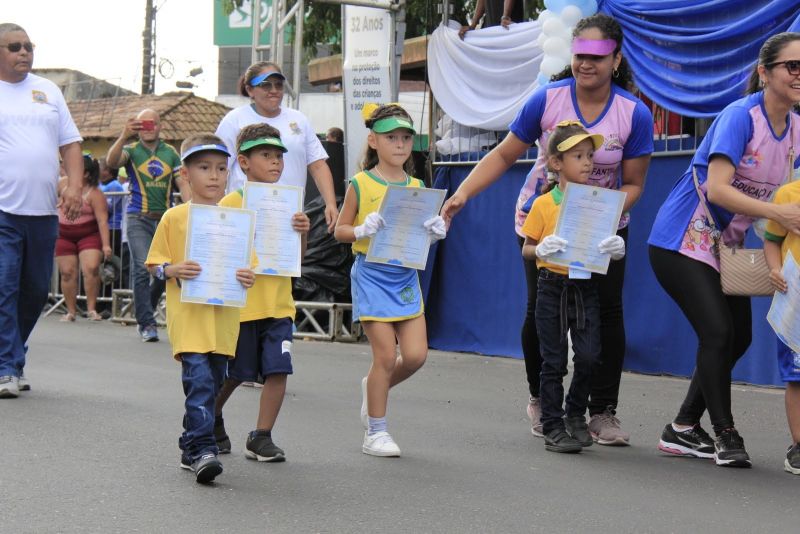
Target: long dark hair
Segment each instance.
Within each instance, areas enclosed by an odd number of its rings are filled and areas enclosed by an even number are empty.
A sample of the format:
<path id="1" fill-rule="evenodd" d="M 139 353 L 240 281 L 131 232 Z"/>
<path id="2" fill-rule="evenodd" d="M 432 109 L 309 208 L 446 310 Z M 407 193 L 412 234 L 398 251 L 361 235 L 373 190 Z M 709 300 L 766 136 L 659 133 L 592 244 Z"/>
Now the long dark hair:
<path id="1" fill-rule="evenodd" d="M 622 29 L 618 22 L 613 17 L 600 13 L 579 20 L 572 31 L 572 36 L 574 40 L 582 31 L 592 28 L 598 28 L 605 38 L 614 40 L 617 44 L 613 53 L 615 55 L 621 52 L 624 37 Z M 612 76 L 612 82 L 626 90 L 630 90 L 633 84 L 633 74 L 626 59 L 623 54 L 620 64 L 616 70 L 616 75 Z M 560 72 L 552 76 L 550 81 L 555 81 L 575 77 L 570 64 Z"/>
<path id="2" fill-rule="evenodd" d="M 247 92 L 246 88 L 252 79 L 259 75 L 260 72 L 267 68 L 273 69 L 282 74 L 281 68 L 275 63 L 267 61 L 261 61 L 252 64 L 248 67 L 243 75 L 238 79 L 238 86 L 239 94 L 250 99 L 250 96 Z"/>
<path id="3" fill-rule="evenodd" d="M 371 130 L 373 126 L 378 120 L 390 117 L 399 116 L 409 121 L 413 126 L 413 121 L 409 114 L 400 106 L 396 104 L 381 105 L 376 108 L 365 122 L 366 127 Z M 361 169 L 366 170 L 372 169 L 379 161 L 377 151 L 367 144 L 364 156 L 361 163 Z M 409 176 L 413 176 L 414 172 L 414 166 L 413 157 L 410 156 L 404 164 L 404 170 Z"/>
<path id="4" fill-rule="evenodd" d="M 556 157 L 563 160 L 563 153 L 558 150 L 557 146 L 567 139 L 575 135 L 584 134 L 588 133 L 584 127 L 576 122 L 572 122 L 562 125 L 558 124 L 548 139 L 547 148 L 547 157 Z M 544 194 L 552 190 L 558 184 L 558 179 L 553 180 L 549 178 L 542 187 L 541 194 Z M 548 165 L 547 170 L 548 175 L 555 174 L 555 171 L 550 169 Z"/>
<path id="5" fill-rule="evenodd" d="M 762 89 L 757 66 L 762 65 L 770 71 L 773 67 L 767 67 L 776 60 L 782 49 L 790 43 L 796 40 L 800 40 L 800 33 L 796 32 L 784 32 L 772 36 L 764 42 L 760 50 L 757 63 L 754 67 L 747 84 L 745 94 L 752 94 L 757 92 Z"/>

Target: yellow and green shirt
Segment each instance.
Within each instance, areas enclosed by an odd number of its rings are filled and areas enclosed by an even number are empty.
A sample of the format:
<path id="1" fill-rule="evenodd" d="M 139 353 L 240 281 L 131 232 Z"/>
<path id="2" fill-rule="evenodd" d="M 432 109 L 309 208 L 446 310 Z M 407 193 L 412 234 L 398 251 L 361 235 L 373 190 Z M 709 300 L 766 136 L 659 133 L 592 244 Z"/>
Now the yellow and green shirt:
<path id="1" fill-rule="evenodd" d="M 563 199 L 563 193 L 557 186 L 546 194 L 540 196 L 535 200 L 529 213 L 526 218 L 521 231 L 527 236 L 539 243 L 547 236 L 554 233 L 560 210 L 560 205 Z M 566 267 L 549 263 L 537 257 L 536 264 L 538 268 L 546 268 L 553 272 L 568 275 L 568 270 Z"/>
<path id="2" fill-rule="evenodd" d="M 127 209 L 127 213 L 164 213 L 171 205 L 171 199 L 173 179 L 181 165 L 180 156 L 172 146 L 160 140 L 153 152 L 148 149 L 138 141 L 123 147 L 123 160 L 130 182 L 130 195 Z"/>

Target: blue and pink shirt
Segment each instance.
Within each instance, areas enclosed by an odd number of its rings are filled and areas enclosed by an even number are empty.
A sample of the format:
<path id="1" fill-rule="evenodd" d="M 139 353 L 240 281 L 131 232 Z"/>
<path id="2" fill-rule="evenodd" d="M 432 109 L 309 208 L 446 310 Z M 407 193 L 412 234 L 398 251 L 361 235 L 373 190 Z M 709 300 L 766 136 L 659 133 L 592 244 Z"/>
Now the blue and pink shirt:
<path id="1" fill-rule="evenodd" d="M 538 157 L 520 192 L 516 207 L 516 231 L 522 237 L 521 227 L 524 223 L 532 198 L 538 195 L 546 178 L 547 143 L 550 136 L 558 123 L 567 120 L 578 120 L 589 133 L 599 133 L 605 138 L 604 145 L 594 153 L 594 169 L 588 185 L 618 189 L 622 182 L 622 161 L 648 155 L 653 152 L 653 118 L 651 112 L 641 100 L 612 83 L 610 96 L 605 108 L 594 121 L 589 122 L 581 115 L 576 96 L 574 78 L 568 78 L 542 86 L 532 94 L 508 128 L 525 143 L 539 142 Z M 627 213 L 621 217 L 620 228 L 626 226 L 629 218 Z"/>
<path id="2" fill-rule="evenodd" d="M 720 270 L 713 242 L 711 229 L 695 188 L 692 169 L 696 170 L 701 191 L 707 196 L 707 178 L 709 161 L 715 156 L 724 156 L 736 166 L 731 185 L 749 197 L 763 201 L 770 201 L 775 190 L 782 185 L 800 164 L 800 159 L 789 162 L 790 149 L 794 146 L 795 154 L 800 155 L 800 115 L 789 113 L 786 127 L 780 136 L 775 133 L 764 110 L 763 92 L 757 92 L 731 103 L 716 118 L 693 158 L 689 168 L 678 181 L 659 210 L 653 225 L 648 243 L 654 246 L 675 251 Z M 711 214 L 725 244 L 730 246 L 742 244 L 747 231 L 754 221 L 753 217 L 733 213 L 711 202 L 707 202 Z"/>

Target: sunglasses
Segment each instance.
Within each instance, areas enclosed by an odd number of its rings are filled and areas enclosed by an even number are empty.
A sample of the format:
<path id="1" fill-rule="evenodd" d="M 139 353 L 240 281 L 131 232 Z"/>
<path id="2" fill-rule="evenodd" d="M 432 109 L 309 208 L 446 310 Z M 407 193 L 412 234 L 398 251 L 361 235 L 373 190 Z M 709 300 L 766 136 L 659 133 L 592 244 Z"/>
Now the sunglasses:
<path id="1" fill-rule="evenodd" d="M 800 60 L 788 60 L 786 61 L 775 62 L 764 66 L 767 68 L 772 68 L 781 64 L 785 66 L 789 74 L 795 76 L 800 75 Z"/>
<path id="2" fill-rule="evenodd" d="M 277 81 L 273 82 L 265 80 L 255 86 L 263 89 L 267 91 L 271 91 L 273 90 L 280 91 L 284 91 L 284 81 Z"/>
<path id="3" fill-rule="evenodd" d="M 28 42 L 23 43 L 21 42 L 13 42 L 6 45 L 0 45 L 0 47 L 8 48 L 9 52 L 15 53 L 19 52 L 23 47 L 27 52 L 32 53 L 35 47 L 34 43 Z"/>

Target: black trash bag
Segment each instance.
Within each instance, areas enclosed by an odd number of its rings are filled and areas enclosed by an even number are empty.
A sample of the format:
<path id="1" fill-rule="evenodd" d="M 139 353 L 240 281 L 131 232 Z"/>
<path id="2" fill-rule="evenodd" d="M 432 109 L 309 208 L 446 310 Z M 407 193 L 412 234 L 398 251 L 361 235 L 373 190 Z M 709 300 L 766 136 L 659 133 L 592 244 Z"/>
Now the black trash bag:
<path id="1" fill-rule="evenodd" d="M 293 279 L 293 296 L 296 301 L 334 302 L 351 302 L 350 283 L 350 271 L 353 261 L 351 244 L 341 244 L 334 239 L 333 234 L 328 233 L 324 215 L 325 201 L 319 196 L 307 202 L 304 209 L 312 224 L 308 236 L 307 250 L 302 263 L 302 277 Z M 341 205 L 342 197 L 337 197 L 337 204 Z"/>

